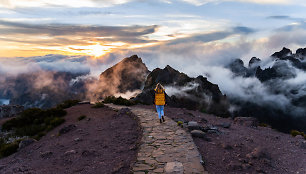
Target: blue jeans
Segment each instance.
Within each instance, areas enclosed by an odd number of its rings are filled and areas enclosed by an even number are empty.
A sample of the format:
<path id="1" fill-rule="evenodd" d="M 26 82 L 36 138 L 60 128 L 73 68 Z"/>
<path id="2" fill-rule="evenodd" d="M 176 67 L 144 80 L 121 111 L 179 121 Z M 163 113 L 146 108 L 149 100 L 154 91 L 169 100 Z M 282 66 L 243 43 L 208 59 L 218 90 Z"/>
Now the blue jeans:
<path id="1" fill-rule="evenodd" d="M 156 105 L 156 109 L 159 117 L 160 120 L 163 115 L 164 117 L 164 105 Z"/>

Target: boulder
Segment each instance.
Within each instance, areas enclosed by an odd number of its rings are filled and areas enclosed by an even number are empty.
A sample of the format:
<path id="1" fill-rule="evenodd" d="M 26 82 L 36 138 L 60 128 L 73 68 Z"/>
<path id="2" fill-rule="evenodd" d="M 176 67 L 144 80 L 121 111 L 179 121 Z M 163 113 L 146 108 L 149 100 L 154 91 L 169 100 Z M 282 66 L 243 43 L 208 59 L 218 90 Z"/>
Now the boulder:
<path id="1" fill-rule="evenodd" d="M 128 108 L 123 108 L 119 110 L 117 114 L 118 116 L 121 115 L 130 115 L 132 113 L 130 109 Z"/>
<path id="2" fill-rule="evenodd" d="M 67 126 L 66 126 L 62 128 L 59 130 L 59 134 L 64 134 L 70 132 L 70 131 L 75 129 L 76 127 L 76 125 L 72 124 Z"/>
<path id="3" fill-rule="evenodd" d="M 237 124 L 238 124 L 249 127 L 257 127 L 258 125 L 258 120 L 256 118 L 250 117 L 237 117 L 234 119 L 234 123 Z"/>
<path id="4" fill-rule="evenodd" d="M 301 142 L 300 146 L 302 149 L 306 149 L 306 141 L 302 141 L 304 142 Z"/>
<path id="5" fill-rule="evenodd" d="M 22 140 L 19 144 L 19 149 L 21 149 L 35 142 L 36 142 L 36 140 L 31 138 L 27 138 L 29 139 Z"/>
<path id="6" fill-rule="evenodd" d="M 192 136 L 195 137 L 201 138 L 205 138 L 205 134 L 206 135 L 203 131 L 199 130 L 192 130 L 191 133 Z"/>
<path id="7" fill-rule="evenodd" d="M 231 124 L 232 123 L 222 123 L 221 127 L 222 126 L 224 128 L 230 128 Z"/>
<path id="8" fill-rule="evenodd" d="M 193 121 L 189 121 L 188 124 L 188 129 L 189 131 L 196 130 L 200 130 L 201 128 L 201 127 L 197 122 Z"/>
<path id="9" fill-rule="evenodd" d="M 246 155 L 247 158 L 254 159 L 271 159 L 271 155 L 266 151 L 268 150 L 258 147 L 256 148 L 254 148 L 252 152 Z"/>
<path id="10" fill-rule="evenodd" d="M 41 158 L 48 158 L 52 156 L 53 154 L 53 152 L 49 151 L 45 151 L 47 152 L 41 152 L 40 155 Z"/>

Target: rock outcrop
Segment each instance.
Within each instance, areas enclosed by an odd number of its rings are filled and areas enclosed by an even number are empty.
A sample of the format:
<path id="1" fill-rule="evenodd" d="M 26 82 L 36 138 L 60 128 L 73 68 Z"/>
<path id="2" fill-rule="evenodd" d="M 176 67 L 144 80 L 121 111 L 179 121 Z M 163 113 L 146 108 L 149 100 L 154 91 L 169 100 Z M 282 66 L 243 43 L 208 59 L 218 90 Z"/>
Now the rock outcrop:
<path id="1" fill-rule="evenodd" d="M 3 105 L 1 106 L 0 107 L 0 118 L 4 118 L 11 117 L 15 116 L 22 112 L 24 109 L 24 107 L 23 106 L 15 105 Z"/>

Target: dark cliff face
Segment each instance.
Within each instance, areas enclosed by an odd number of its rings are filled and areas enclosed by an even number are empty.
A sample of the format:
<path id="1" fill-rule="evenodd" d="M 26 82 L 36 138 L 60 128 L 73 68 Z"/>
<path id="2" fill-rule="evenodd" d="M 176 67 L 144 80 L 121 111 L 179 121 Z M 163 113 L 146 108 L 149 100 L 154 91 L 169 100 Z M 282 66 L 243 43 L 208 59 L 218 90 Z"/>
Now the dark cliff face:
<path id="1" fill-rule="evenodd" d="M 296 51 L 296 54 L 293 54 L 291 50 L 286 48 L 282 48 L 284 49 L 280 51 L 273 54 L 271 57 L 275 58 L 277 60 L 289 61 L 294 66 L 299 69 L 306 71 L 306 62 L 302 61 L 305 59 L 306 53 L 306 48 L 301 48 Z"/>
<path id="2" fill-rule="evenodd" d="M 119 93 L 126 93 L 127 91 L 131 91 L 140 90 L 142 89 L 147 75 L 148 75 L 149 71 L 146 66 L 142 61 L 143 60 L 136 55 L 132 56 L 124 59 L 120 62 L 109 68 L 100 74 L 97 89 L 96 87 L 97 98 L 101 98 Z"/>
<path id="3" fill-rule="evenodd" d="M 242 99 L 230 96 L 229 99 L 233 105 L 239 106 L 234 115 L 258 117 L 260 121 L 268 123 L 278 130 L 285 131 L 290 131 L 290 129 L 297 129 L 305 131 L 306 117 L 301 115 L 301 112 L 305 111 L 306 103 L 305 87 L 298 84 L 294 84 L 287 82 L 297 77 L 299 72 L 306 72 L 306 65 L 304 61 L 306 53 L 306 48 L 297 50 L 295 54 L 290 50 L 284 47 L 281 51 L 272 54 L 270 64 L 266 64 L 259 59 L 254 57 L 249 62 L 249 66 L 244 68 L 243 63 L 240 59 L 233 61 L 228 67 L 233 73 L 236 76 L 240 76 L 246 78 L 256 78 L 260 81 L 263 88 L 271 95 L 277 96 L 285 98 L 289 103 L 285 106 L 278 106 L 276 100 L 275 103 L 271 101 L 267 103 L 264 99 L 261 101 L 251 101 L 253 100 L 246 101 Z M 254 91 L 246 89 L 247 93 L 253 93 Z M 268 67 L 266 68 L 260 68 L 262 67 Z M 239 68 L 232 68 L 237 67 Z"/>
<path id="4" fill-rule="evenodd" d="M 240 59 L 236 59 L 228 65 L 228 68 L 235 74 L 239 76 L 246 76 L 248 71 L 249 70 L 245 67 L 244 66 L 244 62 Z"/>
<path id="5" fill-rule="evenodd" d="M 146 81 L 144 90 L 134 99 L 146 104 L 152 104 L 154 99 L 154 89 L 157 83 L 160 83 L 166 87 L 166 93 L 171 94 L 166 96 L 167 102 L 170 106 L 177 107 L 184 107 L 190 109 L 196 109 L 216 114 L 216 115 L 225 117 L 229 115 L 228 110 L 229 105 L 226 96 L 222 95 L 222 94 L 217 85 L 210 83 L 207 79 L 202 76 L 198 76 L 197 78 L 193 78 L 189 77 L 185 74 L 178 71 L 174 69 L 168 65 L 163 69 L 158 68 L 153 70 L 148 76 Z M 176 92 L 171 91 L 175 90 Z"/>
<path id="6" fill-rule="evenodd" d="M 284 58 L 290 56 L 292 56 L 292 51 L 290 49 L 283 47 L 283 49 L 281 51 L 277 52 L 275 52 L 275 53 L 271 55 L 271 57 Z"/>
<path id="7" fill-rule="evenodd" d="M 157 68 L 155 69 L 149 74 L 145 83 L 145 89 L 152 88 L 158 83 L 160 83 L 164 85 L 170 85 L 176 83 L 176 84 L 182 86 L 180 85 L 186 84 L 186 83 L 191 81 L 191 78 L 190 78 L 185 74 L 178 71 L 168 65 L 163 69 Z"/>

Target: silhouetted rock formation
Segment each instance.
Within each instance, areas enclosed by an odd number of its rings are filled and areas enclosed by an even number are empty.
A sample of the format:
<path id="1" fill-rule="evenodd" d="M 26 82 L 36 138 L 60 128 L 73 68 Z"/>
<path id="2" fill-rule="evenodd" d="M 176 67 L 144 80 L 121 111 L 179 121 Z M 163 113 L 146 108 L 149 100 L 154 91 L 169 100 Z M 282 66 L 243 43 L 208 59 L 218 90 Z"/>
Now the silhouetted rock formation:
<path id="1" fill-rule="evenodd" d="M 249 70 L 245 67 L 244 66 L 244 62 L 240 59 L 236 59 L 231 63 L 229 64 L 228 68 L 234 73 L 239 76 L 246 76 L 248 71 Z"/>
<path id="2" fill-rule="evenodd" d="M 96 91 L 97 98 L 102 98 L 107 96 L 114 95 L 120 93 L 125 93 L 129 91 L 131 92 L 137 90 L 141 90 L 143 87 L 146 77 L 149 72 L 149 71 L 146 66 L 142 61 L 143 60 L 136 55 L 132 56 L 124 59 L 115 65 L 109 68 L 102 73 L 101 73 Z"/>
<path id="3" fill-rule="evenodd" d="M 295 55 L 290 49 L 284 48 L 280 51 L 272 54 L 270 64 L 264 64 L 267 62 L 262 62 L 259 58 L 253 57 L 249 62 L 248 68 L 246 67 L 241 59 L 235 59 L 226 67 L 233 72 L 235 76 L 248 77 L 254 77 L 259 80 L 266 91 L 271 95 L 282 97 L 290 103 L 283 107 L 273 104 L 273 102 L 257 101 L 246 101 L 239 98 L 229 98 L 232 104 L 233 104 L 239 107 L 233 115 L 257 117 L 260 121 L 268 123 L 279 130 L 290 132 L 290 129 L 297 129 L 305 131 L 306 117 L 300 115 L 304 110 L 305 112 L 306 102 L 305 88 L 301 86 L 294 86 L 286 81 L 296 78 L 301 71 L 306 71 L 306 63 L 304 60 L 306 53 L 306 48 L 297 50 Z M 254 91 L 250 90 L 248 91 L 251 93 Z M 260 67 L 268 67 L 264 69 Z M 301 79 L 295 79 L 300 81 Z"/>
<path id="4" fill-rule="evenodd" d="M 271 55 L 271 57 L 284 58 L 290 56 L 292 56 L 292 51 L 290 49 L 283 47 L 283 49 L 281 51 L 277 52 L 275 52 L 275 53 Z"/>
<path id="5" fill-rule="evenodd" d="M 261 61 L 261 59 L 254 57 L 252 57 L 249 62 L 249 66 L 248 64 L 249 68 L 255 67 L 253 66 L 258 66 L 258 65 Z"/>
<path id="6" fill-rule="evenodd" d="M 154 89 L 157 83 L 161 83 L 163 85 L 167 88 L 166 93 L 171 94 L 171 96 L 166 96 L 168 104 L 175 107 L 184 107 L 190 109 L 196 109 L 213 113 L 219 116 L 227 116 L 230 114 L 228 112 L 229 104 L 226 97 L 220 91 L 218 86 L 209 82 L 206 77 L 200 76 L 196 78 L 190 78 L 185 74 L 178 71 L 167 65 L 164 69 L 156 68 L 149 74 L 145 83 L 145 87 L 141 94 L 140 94 L 133 100 L 136 100 L 146 104 L 152 104 L 154 99 Z"/>

